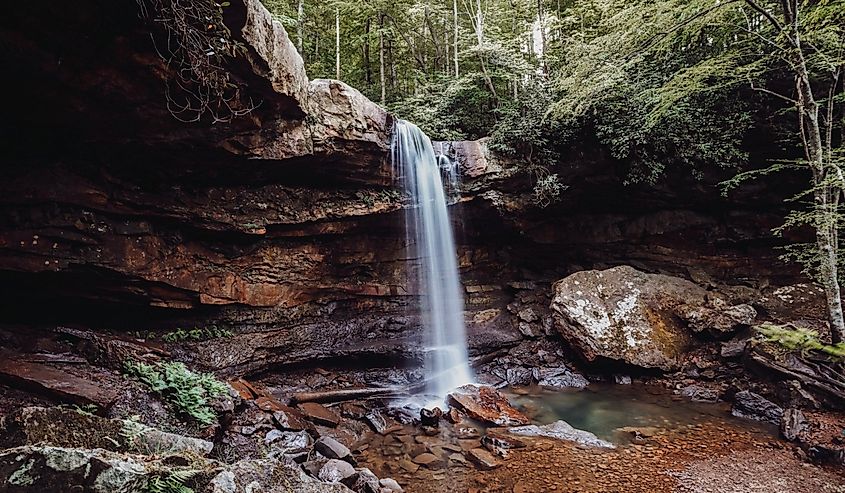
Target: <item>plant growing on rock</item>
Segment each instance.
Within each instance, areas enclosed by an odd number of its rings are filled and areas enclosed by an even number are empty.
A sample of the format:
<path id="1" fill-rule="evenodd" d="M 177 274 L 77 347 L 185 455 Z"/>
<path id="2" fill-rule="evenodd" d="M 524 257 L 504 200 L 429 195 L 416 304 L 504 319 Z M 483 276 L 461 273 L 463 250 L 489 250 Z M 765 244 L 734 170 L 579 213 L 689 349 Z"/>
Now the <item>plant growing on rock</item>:
<path id="1" fill-rule="evenodd" d="M 199 341 L 212 339 L 232 337 L 234 334 L 231 330 L 214 325 L 206 327 L 189 329 L 176 328 L 178 329 L 167 333 L 162 336 L 162 340 L 166 342 L 173 343 L 187 341 Z"/>
<path id="2" fill-rule="evenodd" d="M 175 470 L 170 471 L 165 474 L 157 475 L 150 478 L 143 489 L 143 493 L 194 493 L 194 489 L 188 487 L 185 483 L 195 476 L 198 471 L 190 470 Z"/>
<path id="3" fill-rule="evenodd" d="M 813 352 L 822 354 L 837 361 L 845 362 L 845 342 L 840 342 L 832 345 L 821 342 L 818 332 L 804 328 L 794 328 L 782 325 L 768 324 L 763 324 L 754 328 L 764 336 L 766 341 L 776 343 L 789 350 L 795 351 L 799 351 L 805 356 Z"/>
<path id="4" fill-rule="evenodd" d="M 132 377 L 137 378 L 181 414 L 191 417 L 202 425 L 208 426 L 214 423 L 216 419 L 216 414 L 209 403 L 211 399 L 224 395 L 228 392 L 228 386 L 215 378 L 212 374 L 194 372 L 186 368 L 184 364 L 180 362 L 157 363 L 153 366 L 141 362 L 127 361 L 124 365 L 124 372 Z"/>

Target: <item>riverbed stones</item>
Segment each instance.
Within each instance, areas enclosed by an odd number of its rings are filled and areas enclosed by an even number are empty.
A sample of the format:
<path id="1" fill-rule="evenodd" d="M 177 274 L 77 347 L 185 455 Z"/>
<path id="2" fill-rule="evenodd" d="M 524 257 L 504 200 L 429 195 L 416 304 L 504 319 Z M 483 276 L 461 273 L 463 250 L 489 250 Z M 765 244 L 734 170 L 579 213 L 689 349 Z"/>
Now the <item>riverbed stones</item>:
<path id="1" fill-rule="evenodd" d="M 483 448 L 475 448 L 468 451 L 466 454 L 467 459 L 475 465 L 479 470 L 491 470 L 500 466 L 501 464 L 491 452 Z"/>
<path id="2" fill-rule="evenodd" d="M 737 392 L 734 397 L 734 401 L 731 412 L 735 416 L 766 422 L 779 425 L 783 414 L 783 409 L 779 406 L 760 395 L 748 390 Z"/>
<path id="3" fill-rule="evenodd" d="M 727 302 L 692 282 L 672 276 L 645 273 L 628 266 L 621 266 L 608 269 L 577 272 L 554 284 L 551 307 L 556 316 L 556 326 L 561 335 L 587 359 L 608 358 L 647 368 L 674 370 L 680 367 L 681 357 L 687 350 L 691 341 L 691 332 L 704 330 L 729 331 L 752 323 L 757 314 L 752 307 L 745 305 L 730 306 Z"/>
<path id="4" fill-rule="evenodd" d="M 505 396 L 491 387 L 470 384 L 460 387 L 447 396 L 448 403 L 472 418 L 490 424 L 501 426 L 514 426 L 530 423 L 529 418 L 510 404 Z"/>
<path id="5" fill-rule="evenodd" d="M 541 426 L 533 425 L 528 425 L 511 428 L 507 431 L 512 434 L 530 437 L 545 437 L 576 442 L 577 443 L 588 447 L 605 448 L 616 448 L 613 444 L 597 437 L 593 433 L 583 430 L 576 429 L 563 420 L 560 420 L 553 423 Z"/>
<path id="6" fill-rule="evenodd" d="M 488 430 L 487 434 L 481 438 L 482 445 L 489 450 L 494 451 L 497 449 L 503 449 L 505 450 L 523 448 L 527 445 L 522 441 L 505 433 Z"/>
<path id="7" fill-rule="evenodd" d="M 285 432 L 277 430 L 271 430 L 265 437 L 265 444 L 270 445 L 272 450 L 276 454 L 287 455 L 291 455 L 295 456 L 303 453 L 309 451 L 313 440 L 311 436 L 305 431 L 293 432 Z"/>
<path id="8" fill-rule="evenodd" d="M 353 491 L 341 483 L 327 482 L 307 476 L 298 466 L 287 465 L 277 460 L 271 459 L 256 459 L 254 460 L 243 460 L 229 466 L 226 466 L 222 474 L 226 472 L 232 473 L 218 483 L 226 485 L 235 484 L 235 489 L 231 491 L 226 489 L 216 490 L 222 493 L 289 491 L 294 491 L 298 493 L 349 493 Z"/>
<path id="9" fill-rule="evenodd" d="M 443 464 L 442 459 L 436 455 L 432 453 L 426 452 L 413 457 L 412 461 L 416 464 L 426 467 L 430 469 L 436 469 L 440 468 Z"/>
<path id="10" fill-rule="evenodd" d="M 793 441 L 797 440 L 799 436 L 807 430 L 808 424 L 804 415 L 799 409 L 791 408 L 784 411 L 780 425 L 780 430 L 781 434 L 786 440 Z"/>
<path id="11" fill-rule="evenodd" d="M 323 436 L 315 442 L 314 446 L 315 450 L 327 458 L 332 459 L 345 459 L 351 457 L 351 453 L 348 448 L 333 438 L 327 436 Z"/>
<path id="12" fill-rule="evenodd" d="M 559 390 L 564 389 L 581 389 L 589 385 L 589 381 L 584 376 L 565 367 L 557 367 L 555 368 L 536 368 L 532 369 L 532 376 L 539 386 L 549 389 Z"/>
<path id="13" fill-rule="evenodd" d="M 384 489 L 385 489 L 390 493 L 403 493 L 404 491 L 402 487 L 401 487 L 397 481 L 392 478 L 383 478 L 379 480 L 379 486 Z"/>
<path id="14" fill-rule="evenodd" d="M 317 424 L 330 427 L 337 427 L 341 420 L 341 417 L 333 411 L 326 407 L 318 403 L 311 402 L 307 402 L 298 405 L 299 410 L 303 413 L 306 418 Z"/>
<path id="15" fill-rule="evenodd" d="M 433 409 L 429 409 L 425 408 L 420 409 L 420 422 L 422 426 L 434 427 L 438 427 L 440 419 L 443 414 L 442 410 L 438 407 L 434 407 Z"/>
<path id="16" fill-rule="evenodd" d="M 330 459 L 322 466 L 318 474 L 318 478 L 323 481 L 330 483 L 338 483 L 347 480 L 356 474 L 356 472 L 352 465 L 344 461 L 336 459 Z"/>

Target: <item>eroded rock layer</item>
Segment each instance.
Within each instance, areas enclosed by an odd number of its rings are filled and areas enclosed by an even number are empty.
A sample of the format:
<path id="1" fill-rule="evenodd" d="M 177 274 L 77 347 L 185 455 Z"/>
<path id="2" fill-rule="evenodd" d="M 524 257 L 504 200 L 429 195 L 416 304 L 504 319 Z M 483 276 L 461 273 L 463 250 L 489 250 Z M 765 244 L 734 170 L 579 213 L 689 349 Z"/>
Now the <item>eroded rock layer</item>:
<path id="1" fill-rule="evenodd" d="M 317 362 L 392 366 L 420 359 L 420 327 L 414 286 L 408 280 L 419 266 L 406 255 L 402 208 L 406 200 L 392 185 L 389 146 L 393 116 L 338 80 L 308 80 L 302 61 L 284 30 L 256 0 L 237 0 L 224 10 L 224 22 L 244 49 L 224 67 L 241 92 L 233 105 L 252 110 L 230 121 L 179 122 L 165 92 L 174 74 L 153 43 L 162 36 L 161 27 L 141 16 L 135 3 L 84 0 L 70 4 L 17 3 L 8 7 L 0 23 L 3 66 L 15 67 L 3 132 L 9 136 L 0 178 L 0 273 L 4 346 L 47 347 L 38 330 L 54 333 L 56 327 L 92 328 L 106 335 L 109 347 L 141 339 L 177 358 L 224 374 L 238 375 Z M 789 190 L 751 189 L 727 200 L 713 186 L 722 176 L 689 177 L 670 174 L 662 185 L 624 186 L 621 167 L 599 153 L 574 150 L 554 170 L 568 186 L 560 202 L 542 210 L 532 202 L 531 178 L 519 161 L 494 156 L 483 141 L 436 144 L 436 148 L 460 162 L 463 177 L 462 198 L 453 208 L 472 356 L 508 381 L 545 381 L 554 386 L 585 386 L 585 379 L 565 367 L 567 356 L 542 349 L 547 369 L 537 370 L 527 348 L 506 359 L 489 356 L 519 344 L 546 348 L 557 343 L 550 305 L 550 284 L 578 271 L 627 264 L 647 272 L 665 272 L 695 280 L 699 294 L 729 282 L 735 299 L 761 299 L 760 289 L 791 283 L 799 273 L 778 263 L 770 230 L 779 220 L 776 204 Z M 215 324 L 232 331 L 231 337 L 171 346 L 158 339 L 165 332 Z"/>

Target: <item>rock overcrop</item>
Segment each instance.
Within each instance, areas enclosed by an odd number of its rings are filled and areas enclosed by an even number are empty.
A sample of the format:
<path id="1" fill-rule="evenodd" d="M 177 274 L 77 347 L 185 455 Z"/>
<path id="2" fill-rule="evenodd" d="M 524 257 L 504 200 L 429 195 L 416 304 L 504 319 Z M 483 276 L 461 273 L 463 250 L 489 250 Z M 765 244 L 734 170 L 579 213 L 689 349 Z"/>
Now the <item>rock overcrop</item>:
<path id="1" fill-rule="evenodd" d="M 760 395 L 750 391 L 745 390 L 735 393 L 732 411 L 734 416 L 772 423 L 776 425 L 780 424 L 784 412 L 781 407 Z"/>

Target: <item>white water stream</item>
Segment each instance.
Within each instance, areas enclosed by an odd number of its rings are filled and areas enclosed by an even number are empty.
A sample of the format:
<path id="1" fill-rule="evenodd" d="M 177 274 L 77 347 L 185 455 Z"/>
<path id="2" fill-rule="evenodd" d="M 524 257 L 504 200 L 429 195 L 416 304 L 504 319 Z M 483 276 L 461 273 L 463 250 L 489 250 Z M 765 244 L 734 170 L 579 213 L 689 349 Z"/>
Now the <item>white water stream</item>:
<path id="1" fill-rule="evenodd" d="M 410 258 L 418 258 L 421 266 L 416 282 L 422 295 L 422 318 L 426 334 L 426 358 L 425 363 L 426 393 L 443 399 L 450 390 L 473 381 L 468 362 L 466 332 L 463 317 L 464 304 L 457 266 L 457 254 L 447 206 L 447 196 L 443 175 L 448 179 L 446 185 L 454 187 L 457 179 L 457 168 L 444 156 L 436 156 L 430 140 L 415 124 L 397 119 L 392 144 L 393 172 L 414 204 L 406 210 L 406 229 Z"/>

